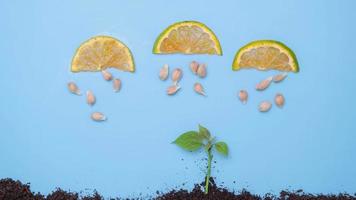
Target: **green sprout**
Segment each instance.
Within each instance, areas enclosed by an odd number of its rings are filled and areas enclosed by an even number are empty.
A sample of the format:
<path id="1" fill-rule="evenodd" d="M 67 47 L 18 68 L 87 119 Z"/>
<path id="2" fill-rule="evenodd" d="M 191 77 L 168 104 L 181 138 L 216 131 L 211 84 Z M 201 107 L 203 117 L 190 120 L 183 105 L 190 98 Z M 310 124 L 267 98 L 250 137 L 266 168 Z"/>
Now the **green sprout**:
<path id="1" fill-rule="evenodd" d="M 205 189 L 205 194 L 208 194 L 210 175 L 211 177 L 211 165 L 213 158 L 213 156 L 212 151 L 214 147 L 217 152 L 225 156 L 229 155 L 228 154 L 228 147 L 226 143 L 221 141 L 216 142 L 215 137 L 212 137 L 208 129 L 200 125 L 199 126 L 199 131 L 189 131 L 184 133 L 177 138 L 173 143 L 184 149 L 192 152 L 200 149 L 203 147 L 205 150 L 208 156 L 207 170 L 206 174 Z"/>

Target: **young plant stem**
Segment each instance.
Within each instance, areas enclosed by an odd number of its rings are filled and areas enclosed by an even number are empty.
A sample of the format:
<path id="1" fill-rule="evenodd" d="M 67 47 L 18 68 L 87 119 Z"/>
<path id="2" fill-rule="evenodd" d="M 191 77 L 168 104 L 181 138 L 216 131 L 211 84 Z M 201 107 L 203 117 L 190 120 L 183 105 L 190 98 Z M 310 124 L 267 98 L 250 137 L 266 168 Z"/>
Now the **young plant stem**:
<path id="1" fill-rule="evenodd" d="M 210 179 L 211 173 L 211 165 L 213 157 L 212 153 L 211 152 L 211 148 L 209 148 L 207 152 L 208 154 L 208 164 L 206 178 L 205 190 L 205 194 L 208 194 L 209 186 Z"/>

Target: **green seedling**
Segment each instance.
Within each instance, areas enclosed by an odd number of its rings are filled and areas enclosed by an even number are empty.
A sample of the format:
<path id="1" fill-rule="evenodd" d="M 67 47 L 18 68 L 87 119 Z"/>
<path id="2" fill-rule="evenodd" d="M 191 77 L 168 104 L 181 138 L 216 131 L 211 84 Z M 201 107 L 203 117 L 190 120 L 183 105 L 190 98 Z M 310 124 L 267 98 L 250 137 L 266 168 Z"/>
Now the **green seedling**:
<path id="1" fill-rule="evenodd" d="M 200 125 L 199 126 L 199 131 L 189 131 L 179 136 L 173 143 L 186 150 L 191 152 L 196 151 L 202 148 L 204 148 L 205 152 L 207 153 L 208 159 L 206 176 L 205 189 L 205 194 L 208 194 L 210 175 L 211 177 L 211 165 L 213 158 L 212 150 L 214 149 L 219 153 L 225 156 L 229 155 L 228 154 L 228 147 L 226 143 L 221 141 L 216 141 L 215 137 L 212 137 L 208 129 Z"/>

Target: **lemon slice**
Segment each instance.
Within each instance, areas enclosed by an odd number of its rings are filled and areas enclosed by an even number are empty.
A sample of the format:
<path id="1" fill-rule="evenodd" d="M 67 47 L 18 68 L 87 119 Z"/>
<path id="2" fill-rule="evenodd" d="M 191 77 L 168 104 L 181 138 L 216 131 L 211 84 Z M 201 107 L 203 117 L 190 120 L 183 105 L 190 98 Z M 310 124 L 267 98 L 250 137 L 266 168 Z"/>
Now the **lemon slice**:
<path id="1" fill-rule="evenodd" d="M 205 25 L 199 22 L 193 21 L 185 21 L 183 22 L 179 22 L 171 25 L 162 32 L 156 40 L 153 49 L 153 53 L 158 54 L 173 54 L 177 53 L 186 54 L 209 54 L 222 55 L 222 50 L 219 41 L 214 33 Z"/>
<path id="2" fill-rule="evenodd" d="M 123 71 L 134 72 L 135 68 L 132 54 L 126 45 L 114 38 L 109 36 L 96 36 L 84 42 L 77 50 L 73 58 L 71 66 L 71 71 L 74 72 L 90 71 L 94 72 L 103 70 L 107 68 L 115 68 Z"/>
<path id="3" fill-rule="evenodd" d="M 250 43 L 241 48 L 236 54 L 233 63 L 232 70 L 238 70 L 244 68 L 255 68 L 259 70 L 276 70 L 292 72 L 298 72 L 299 70 L 297 59 L 293 51 L 281 42 L 270 40 L 258 40 Z"/>

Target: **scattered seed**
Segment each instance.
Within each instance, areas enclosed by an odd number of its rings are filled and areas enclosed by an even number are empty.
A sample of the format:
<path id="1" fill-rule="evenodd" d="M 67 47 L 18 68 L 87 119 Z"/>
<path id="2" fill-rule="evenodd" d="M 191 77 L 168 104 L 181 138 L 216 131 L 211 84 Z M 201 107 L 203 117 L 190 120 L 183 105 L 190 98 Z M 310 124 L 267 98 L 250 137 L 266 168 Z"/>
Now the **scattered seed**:
<path id="1" fill-rule="evenodd" d="M 107 81 L 111 81 L 113 77 L 111 73 L 105 70 L 102 71 L 103 78 Z"/>
<path id="2" fill-rule="evenodd" d="M 198 76 L 201 78 L 205 78 L 207 74 L 206 65 L 204 64 L 199 64 L 199 66 L 197 72 Z"/>
<path id="3" fill-rule="evenodd" d="M 278 74 L 273 77 L 273 82 L 278 83 L 282 81 L 287 77 L 287 73 L 280 73 L 282 74 Z"/>
<path id="4" fill-rule="evenodd" d="M 179 82 L 182 77 L 182 70 L 179 68 L 177 68 L 173 70 L 172 75 L 172 81 L 173 81 L 175 85 Z"/>
<path id="5" fill-rule="evenodd" d="M 120 79 L 115 78 L 113 81 L 113 84 L 114 92 L 119 92 L 121 90 L 121 86 L 122 84 Z"/>
<path id="6" fill-rule="evenodd" d="M 105 115 L 99 112 L 93 112 L 91 115 L 92 120 L 97 121 L 103 121 L 107 120 L 107 119 Z"/>
<path id="7" fill-rule="evenodd" d="M 160 69 L 159 76 L 160 80 L 164 81 L 165 80 L 168 78 L 169 71 L 169 67 L 168 64 L 164 64 L 164 66 Z"/>
<path id="8" fill-rule="evenodd" d="M 199 83 L 195 83 L 194 86 L 194 91 L 199 94 L 205 96 L 206 96 L 203 86 Z"/>
<path id="9" fill-rule="evenodd" d="M 246 90 L 240 90 L 239 94 L 238 94 L 240 101 L 244 104 L 246 104 L 248 99 L 248 94 Z"/>
<path id="10" fill-rule="evenodd" d="M 177 92 L 180 88 L 181 87 L 175 84 L 173 85 L 168 87 L 167 90 L 167 94 L 169 95 L 173 95 L 177 93 Z"/>
<path id="11" fill-rule="evenodd" d="M 262 112 L 266 112 L 270 110 L 272 106 L 272 104 L 268 101 L 264 101 L 260 103 L 259 106 L 259 111 Z"/>
<path id="12" fill-rule="evenodd" d="M 95 104 L 96 100 L 96 99 L 92 91 L 90 90 L 88 90 L 86 94 L 87 98 L 87 103 L 91 106 Z"/>
<path id="13" fill-rule="evenodd" d="M 256 90 L 257 90 L 261 91 L 266 89 L 270 84 L 272 80 L 272 77 L 268 77 L 267 79 L 263 80 L 256 85 Z"/>
<path id="14" fill-rule="evenodd" d="M 192 61 L 190 64 L 190 68 L 193 73 L 196 74 L 197 74 L 198 69 L 199 65 L 199 63 L 195 61 Z"/>
<path id="15" fill-rule="evenodd" d="M 69 82 L 67 85 L 70 92 L 77 95 L 81 95 L 81 92 L 78 87 L 74 82 Z"/>
<path id="16" fill-rule="evenodd" d="M 275 97 L 275 104 L 280 108 L 282 108 L 284 105 L 285 100 L 284 96 L 280 93 L 277 93 Z"/>

